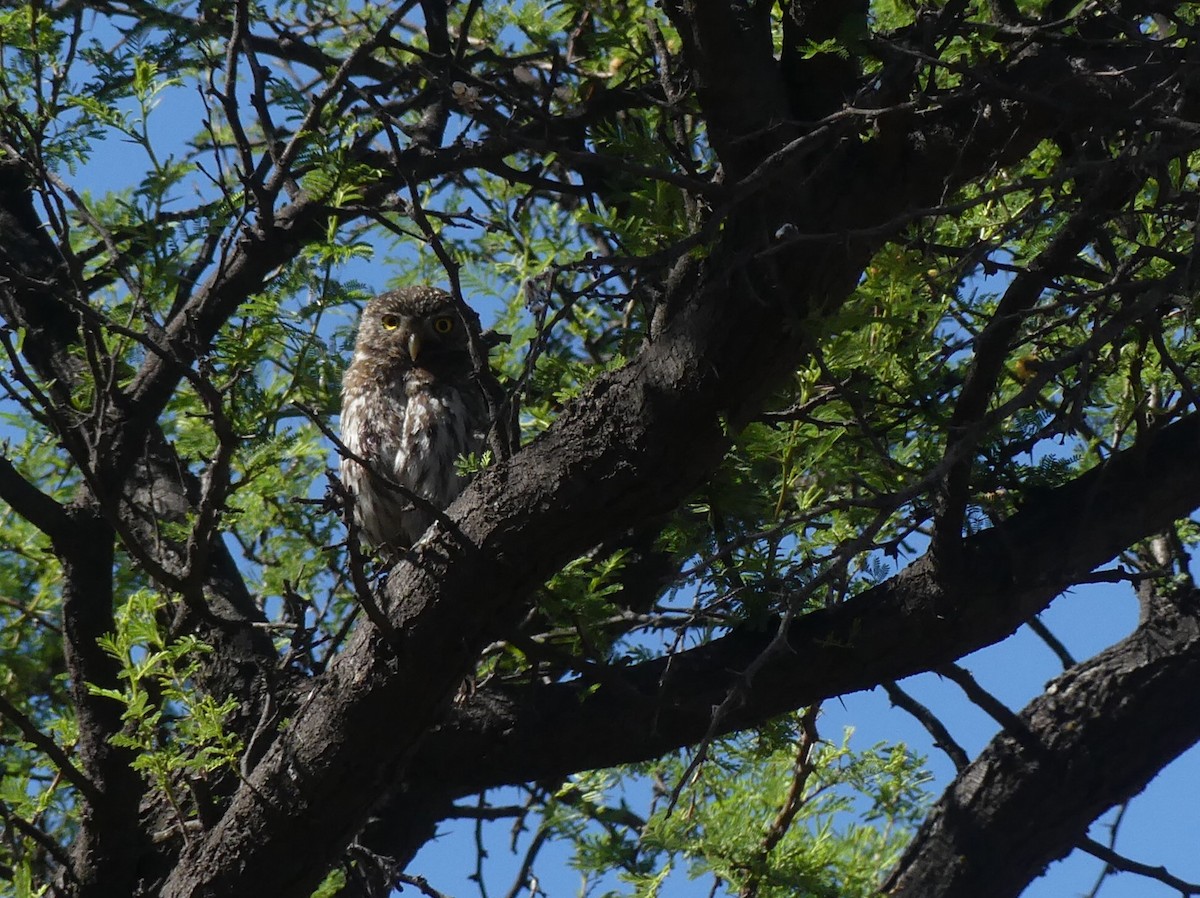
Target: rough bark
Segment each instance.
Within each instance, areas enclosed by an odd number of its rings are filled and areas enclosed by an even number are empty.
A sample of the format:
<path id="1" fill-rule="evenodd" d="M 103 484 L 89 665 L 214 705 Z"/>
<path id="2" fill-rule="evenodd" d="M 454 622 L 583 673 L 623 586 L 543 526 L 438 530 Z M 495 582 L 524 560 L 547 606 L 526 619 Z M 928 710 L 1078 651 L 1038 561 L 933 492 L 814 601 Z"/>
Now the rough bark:
<path id="1" fill-rule="evenodd" d="M 131 766 L 136 754 L 131 750 L 110 745 L 110 737 L 122 730 L 121 707 L 111 700 L 91 694 L 89 684 L 110 689 L 120 688 L 118 663 L 104 652 L 97 640 L 114 629 L 112 584 L 113 538 L 110 529 L 88 508 L 76 508 L 70 512 L 71 525 L 61 533 L 64 583 L 62 611 L 65 657 L 80 732 L 79 762 L 84 774 L 96 788 L 83 803 L 80 834 L 74 845 L 74 874 L 78 895 L 98 898 L 116 891 L 133 893 L 138 883 L 138 862 L 143 853 L 142 833 L 128 822 L 135 818 L 144 787 L 139 773 Z"/>
<path id="2" fill-rule="evenodd" d="M 882 891 L 898 898 L 1003 898 L 1016 895 L 1051 862 L 1065 856 L 1086 834 L 1090 822 L 1109 808 L 1136 795 L 1168 763 L 1200 739 L 1200 720 L 1194 712 L 1194 697 L 1200 685 L 1200 594 L 1190 587 L 1152 602 L 1153 610 L 1131 636 L 1049 682 L 1045 692 L 1022 711 L 1017 729 L 1003 732 L 960 774 L 933 809 Z"/>
<path id="3" fill-rule="evenodd" d="M 1194 416 L 1163 431 L 1143 449 L 1128 452 L 1047 496 L 1044 502 L 965 542 L 971 574 L 954 581 L 938 573 L 934 556 L 928 554 L 895 577 L 841 605 L 803 615 L 784 630 L 738 631 L 667 659 L 607 670 L 599 683 L 586 678 L 532 690 L 485 688 L 450 716 L 413 759 L 413 780 L 440 782 L 458 795 L 495 785 L 554 778 L 576 770 L 644 760 L 703 739 L 712 724 L 712 709 L 737 690 L 741 700 L 715 730 L 722 734 L 822 699 L 853 692 L 939 666 L 1006 637 L 1068 586 L 1143 535 L 1163 528 L 1200 505 L 1200 474 L 1193 457 L 1200 444 L 1200 417 Z M 1157 745 L 1151 742 L 1139 745 L 1141 755 L 1166 761 Z M 766 656 L 770 660 L 747 682 L 746 671 Z"/>

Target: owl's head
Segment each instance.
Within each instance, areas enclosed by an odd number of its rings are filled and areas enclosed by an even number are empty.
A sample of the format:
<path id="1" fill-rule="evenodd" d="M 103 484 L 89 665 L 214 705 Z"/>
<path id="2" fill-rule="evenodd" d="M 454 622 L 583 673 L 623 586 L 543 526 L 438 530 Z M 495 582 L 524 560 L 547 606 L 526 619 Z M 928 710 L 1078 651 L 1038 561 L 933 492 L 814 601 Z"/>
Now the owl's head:
<path id="1" fill-rule="evenodd" d="M 469 370 L 471 364 L 467 329 L 449 293 L 434 287 L 416 286 L 389 291 L 370 300 L 364 309 L 360 320 L 355 349 L 356 359 L 368 359 L 404 369 L 419 368 L 438 374 Z"/>

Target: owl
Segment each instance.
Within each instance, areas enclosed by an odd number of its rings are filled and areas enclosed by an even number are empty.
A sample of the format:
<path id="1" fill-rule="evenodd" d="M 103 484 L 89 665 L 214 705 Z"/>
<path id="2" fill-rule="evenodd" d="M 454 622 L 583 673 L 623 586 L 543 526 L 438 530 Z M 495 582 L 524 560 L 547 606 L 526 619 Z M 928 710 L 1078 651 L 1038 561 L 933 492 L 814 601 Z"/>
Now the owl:
<path id="1" fill-rule="evenodd" d="M 466 327 L 448 292 L 420 285 L 386 292 L 368 301 L 359 323 L 353 358 L 344 375 L 340 424 L 342 443 L 378 476 L 372 476 L 357 459 L 343 457 L 340 464 L 341 479 L 353 498 L 355 520 L 367 540 L 386 551 L 410 547 L 431 524 L 434 515 L 388 483 L 393 481 L 439 510 L 448 506 L 466 483 L 456 469 L 456 458 L 481 450 L 488 427 L 487 400 L 474 375 Z"/>

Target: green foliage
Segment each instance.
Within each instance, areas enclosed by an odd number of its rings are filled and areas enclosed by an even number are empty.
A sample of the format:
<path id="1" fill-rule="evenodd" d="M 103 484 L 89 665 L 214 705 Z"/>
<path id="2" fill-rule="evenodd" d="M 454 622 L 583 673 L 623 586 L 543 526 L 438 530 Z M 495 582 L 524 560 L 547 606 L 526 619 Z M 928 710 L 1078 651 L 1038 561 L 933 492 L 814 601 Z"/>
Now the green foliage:
<path id="1" fill-rule="evenodd" d="M 469 476 L 478 473 L 491 465 L 494 459 L 490 449 L 478 454 L 474 453 L 456 460 L 456 469 L 461 476 Z"/>
<path id="2" fill-rule="evenodd" d="M 312 894 L 312 898 L 334 898 L 344 887 L 346 883 L 346 875 L 344 871 L 340 869 L 335 869 L 329 873 L 318 888 Z"/>
<path id="3" fill-rule="evenodd" d="M 162 598 L 148 590 L 133 594 L 119 609 L 116 632 L 100 639 L 100 646 L 119 664 L 123 689 L 112 689 L 89 684 L 90 693 L 120 703 L 125 730 L 113 737 L 113 745 L 135 751 L 133 765 L 179 809 L 178 791 L 180 777 L 202 779 L 221 769 L 236 770 L 243 747 L 239 738 L 225 730 L 224 719 L 237 708 L 234 698 L 221 699 L 198 691 L 193 680 L 210 648 L 189 634 L 170 640 L 163 635 Z"/>
<path id="4" fill-rule="evenodd" d="M 851 749 L 849 731 L 839 746 L 824 744 L 810 757 L 811 773 L 797 792 L 795 731 L 783 720 L 758 736 L 718 741 L 707 750 L 712 759 L 691 770 L 686 757 L 677 757 L 636 770 L 663 785 L 646 817 L 637 816 L 623 795 L 632 775 L 608 771 L 576 776 L 555 794 L 545 813 L 549 831 L 575 842 L 572 865 L 583 875 L 588 895 L 653 897 L 673 874 L 708 879 L 727 895 L 743 894 L 752 881 L 759 895 L 864 896 L 875 894 L 877 871 L 889 868 L 928 805 L 922 761 L 900 746 L 877 745 L 864 750 Z M 768 849 L 768 834 L 784 806 L 794 806 L 794 816 Z M 665 794 L 678 783 L 678 794 Z"/>

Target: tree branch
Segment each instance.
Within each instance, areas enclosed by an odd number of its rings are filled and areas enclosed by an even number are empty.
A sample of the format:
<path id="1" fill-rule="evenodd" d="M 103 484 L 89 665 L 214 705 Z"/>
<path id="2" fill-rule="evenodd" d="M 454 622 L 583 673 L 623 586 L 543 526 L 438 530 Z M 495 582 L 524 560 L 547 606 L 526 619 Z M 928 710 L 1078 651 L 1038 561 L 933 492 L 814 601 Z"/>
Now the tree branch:
<path id="1" fill-rule="evenodd" d="M 64 509 L 54 499 L 37 489 L 22 476 L 7 457 L 0 456 L 0 498 L 22 517 L 50 537 L 62 536 L 69 525 L 69 519 Z"/>
<path id="2" fill-rule="evenodd" d="M 95 802 L 99 796 L 96 786 L 80 771 L 74 765 L 63 749 L 50 737 L 41 732 L 33 722 L 15 706 L 0 694 L 0 716 L 7 718 L 21 733 L 24 739 L 48 757 L 62 773 L 66 780 L 76 787 L 86 800 Z"/>
<path id="3" fill-rule="evenodd" d="M 1137 794 L 1166 763 L 1200 740 L 1200 720 L 1192 711 L 1192 698 L 1200 687 L 1200 594 L 1193 590 L 1156 605 L 1155 613 L 1128 638 L 1057 678 L 1020 715 L 1024 738 L 1005 732 L 996 738 L 942 796 L 882 889 L 894 898 L 954 898 L 970 896 L 1015 896 L 1052 861 L 1066 855 L 1086 834 L 1089 823 L 1108 808 Z"/>
<path id="4" fill-rule="evenodd" d="M 1083 838 L 1079 845 L 1079 849 L 1105 862 L 1105 872 L 1118 871 L 1132 873 L 1159 882 L 1179 892 L 1181 896 L 1200 895 L 1200 883 L 1188 882 L 1173 875 L 1163 866 L 1153 866 L 1134 861 L 1117 853 L 1111 848 L 1089 838 Z"/>
<path id="5" fill-rule="evenodd" d="M 535 691 L 496 686 L 483 687 L 453 713 L 413 760 L 413 777 L 443 784 L 459 796 L 494 786 L 557 777 L 569 772 L 646 760 L 702 739 L 712 726 L 712 713 L 736 688 L 744 691 L 743 703 L 718 728 L 724 734 L 808 704 L 936 668 L 1008 636 L 1078 578 L 1130 545 L 1200 507 L 1200 471 L 1194 463 L 1195 446 L 1200 444 L 1200 414 L 1162 430 L 1150 443 L 1121 453 L 963 545 L 971 575 L 943 583 L 934 558 L 928 554 L 891 579 L 839 605 L 799 616 L 787 630 L 787 652 L 777 652 L 753 683 L 743 684 L 742 673 L 773 643 L 773 627 L 757 632 L 736 631 L 697 648 L 628 667 L 609 669 L 603 682 L 580 681 L 545 685 Z"/>
<path id="6" fill-rule="evenodd" d="M 74 877 L 80 884 L 78 898 L 102 898 L 113 893 L 134 894 L 141 859 L 145 849 L 137 812 L 145 784 L 133 764 L 135 752 L 112 745 L 111 738 L 122 730 L 121 706 L 110 698 L 91 694 L 90 686 L 121 689 L 118 664 L 102 650 L 97 640 L 114 631 L 112 574 L 114 534 L 90 509 L 72 509 L 72 535 L 54 545 L 63 567 L 62 608 L 65 656 L 72 700 L 76 709 L 79 734 L 78 753 L 84 776 L 97 787 L 90 797 L 85 793 L 80 830 L 73 849 Z"/>

